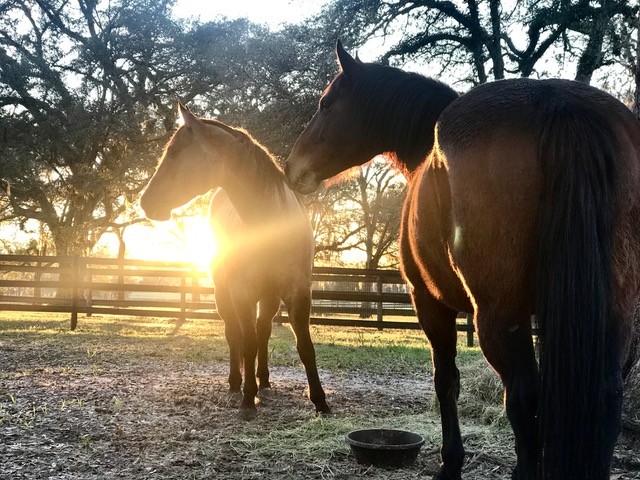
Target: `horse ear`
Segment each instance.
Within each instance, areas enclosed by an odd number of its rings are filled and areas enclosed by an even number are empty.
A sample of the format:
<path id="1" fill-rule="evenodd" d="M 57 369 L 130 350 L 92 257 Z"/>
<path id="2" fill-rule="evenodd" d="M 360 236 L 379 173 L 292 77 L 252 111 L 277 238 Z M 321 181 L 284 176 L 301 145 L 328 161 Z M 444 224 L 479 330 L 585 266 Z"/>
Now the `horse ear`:
<path id="1" fill-rule="evenodd" d="M 336 54 L 338 62 L 343 73 L 348 76 L 354 72 L 358 67 L 358 61 L 348 54 L 342 45 L 341 41 L 338 39 L 336 46 Z"/>
<path id="2" fill-rule="evenodd" d="M 181 124 L 187 127 L 193 127 L 199 123 L 199 119 L 186 107 L 180 102 L 178 102 L 179 119 Z"/>
<path id="3" fill-rule="evenodd" d="M 362 63 L 363 63 L 361 59 L 359 57 L 358 52 L 356 52 L 355 59 L 356 62 L 361 64 Z"/>

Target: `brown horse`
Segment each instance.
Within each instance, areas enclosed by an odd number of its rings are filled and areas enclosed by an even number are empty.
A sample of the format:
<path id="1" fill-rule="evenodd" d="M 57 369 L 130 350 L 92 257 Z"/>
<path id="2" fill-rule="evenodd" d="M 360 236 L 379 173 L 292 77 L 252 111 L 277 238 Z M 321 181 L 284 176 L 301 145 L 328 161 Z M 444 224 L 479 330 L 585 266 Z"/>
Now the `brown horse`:
<path id="1" fill-rule="evenodd" d="M 242 130 L 233 128 L 214 120 L 197 118 L 183 106 L 178 105 L 183 125 L 176 131 L 164 150 L 160 164 L 141 197 L 140 204 L 148 219 L 169 220 L 171 210 L 216 187 L 223 187 L 214 196 L 210 205 L 210 216 L 212 227 L 222 246 L 221 258 L 212 265 L 216 304 L 225 325 L 225 332 L 230 352 L 230 392 L 240 392 L 242 381 L 240 366 L 244 364 L 244 387 L 239 416 L 249 419 L 256 415 L 255 398 L 259 390 L 270 388 L 267 354 L 272 322 L 282 299 L 288 308 L 290 322 L 296 337 L 298 352 L 306 370 L 311 398 L 318 412 L 330 411 L 318 375 L 314 350 L 309 331 L 309 319 L 311 299 L 311 273 L 313 261 L 313 236 L 306 210 L 294 192 L 287 186 L 282 171 L 265 149 Z M 256 380 L 256 355 L 259 385 Z"/>
<path id="2" fill-rule="evenodd" d="M 401 238 L 402 269 L 410 286 L 416 312 L 432 348 L 436 392 L 440 405 L 443 431 L 442 464 L 437 479 L 460 479 L 464 456 L 457 411 L 460 375 L 456 367 L 456 316 L 459 311 L 473 311 L 482 352 L 504 382 L 506 411 L 515 434 L 517 461 L 513 479 L 608 479 L 612 452 L 621 425 L 621 366 L 628 350 L 632 313 L 640 292 L 640 124 L 622 103 L 594 88 L 572 81 L 516 79 L 481 85 L 461 97 L 442 83 L 390 67 L 359 62 L 347 54 L 338 43 L 337 53 L 341 70 L 320 98 L 319 108 L 294 147 L 284 168 L 291 186 L 304 193 L 316 189 L 320 181 L 384 152 L 392 156 L 408 178 L 409 188 L 404 207 Z M 541 339 L 538 368 L 532 338 L 531 313 L 536 313 Z"/>

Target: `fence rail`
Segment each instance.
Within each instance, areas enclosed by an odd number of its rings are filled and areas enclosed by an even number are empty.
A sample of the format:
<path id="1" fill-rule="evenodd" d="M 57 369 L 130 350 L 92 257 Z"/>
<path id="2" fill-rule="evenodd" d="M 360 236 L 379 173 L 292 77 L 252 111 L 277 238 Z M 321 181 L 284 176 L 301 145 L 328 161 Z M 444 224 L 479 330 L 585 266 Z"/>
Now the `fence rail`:
<path id="1" fill-rule="evenodd" d="M 76 328 L 79 314 L 105 314 L 178 318 L 183 321 L 188 318 L 219 319 L 214 298 L 214 289 L 207 274 L 197 270 L 191 263 L 107 258 L 0 255 L 0 310 L 11 311 L 60 312 L 70 314 L 72 330 Z M 327 267 L 314 267 L 313 280 L 311 324 L 384 328 L 419 329 L 406 287 L 398 271 Z M 473 325 L 470 317 L 465 315 L 458 321 L 458 331 L 467 332 L 467 343 L 473 346 Z M 286 312 L 282 310 L 277 321 L 287 322 Z"/>

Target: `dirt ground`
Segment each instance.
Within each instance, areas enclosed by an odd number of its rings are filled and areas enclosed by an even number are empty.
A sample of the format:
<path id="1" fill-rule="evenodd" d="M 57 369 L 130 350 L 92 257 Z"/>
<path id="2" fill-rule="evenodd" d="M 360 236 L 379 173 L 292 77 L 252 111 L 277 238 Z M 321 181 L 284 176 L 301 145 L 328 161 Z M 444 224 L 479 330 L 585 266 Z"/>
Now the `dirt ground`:
<path id="1" fill-rule="evenodd" d="M 362 374 L 356 371 L 320 372 L 334 415 L 317 418 L 306 395 L 306 379 L 300 366 L 281 365 L 270 369 L 274 387 L 270 396 L 260 401 L 258 418 L 249 423 L 236 418 L 237 399 L 228 396 L 225 361 L 181 358 L 147 349 L 143 355 L 129 354 L 136 349 L 136 337 L 125 338 L 113 348 L 104 347 L 92 337 L 75 336 L 72 341 L 40 341 L 36 336 L 0 336 L 0 479 L 92 479 L 115 478 L 150 479 L 381 479 L 430 478 L 438 464 L 439 423 L 430 377 L 422 374 L 390 375 Z M 410 429 L 424 435 L 427 441 L 414 466 L 397 471 L 357 465 L 343 439 L 349 430 L 374 426 Z M 509 479 L 514 459 L 512 439 L 504 417 L 488 424 L 461 421 L 467 456 L 463 479 Z M 640 438 L 623 434 L 617 452 L 613 479 L 640 479 Z"/>

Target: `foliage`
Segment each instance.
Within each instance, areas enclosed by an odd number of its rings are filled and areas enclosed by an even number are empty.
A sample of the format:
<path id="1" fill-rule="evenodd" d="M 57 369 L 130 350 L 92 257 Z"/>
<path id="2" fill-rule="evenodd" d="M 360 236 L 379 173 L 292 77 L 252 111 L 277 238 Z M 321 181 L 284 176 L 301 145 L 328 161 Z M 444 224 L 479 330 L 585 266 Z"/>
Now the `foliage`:
<path id="1" fill-rule="evenodd" d="M 245 128 L 279 160 L 285 159 L 303 128 L 315 111 L 318 97 L 337 70 L 334 54 L 335 41 L 341 34 L 339 27 L 311 20 L 298 25 L 289 25 L 278 31 L 273 31 L 245 20 L 230 22 L 225 44 L 221 49 L 216 45 L 200 53 L 204 58 L 217 59 L 225 65 L 224 82 L 194 98 L 200 113 L 215 117 L 228 124 Z M 215 23 L 207 23 L 196 28 L 201 36 L 210 36 L 207 32 L 220 26 Z M 346 32 L 345 41 L 349 44 L 349 38 Z"/>
<path id="2" fill-rule="evenodd" d="M 626 39 L 622 25 L 632 25 L 637 7 L 627 0 L 609 1 L 520 0 L 509 4 L 495 0 L 461 1 L 421 0 L 399 0 L 395 1 L 373 0 L 336 0 L 336 8 L 355 8 L 371 12 L 365 30 L 365 37 L 370 38 L 379 36 L 390 37 L 395 44 L 382 56 L 383 60 L 395 60 L 401 62 L 412 60 L 431 64 L 440 71 L 439 77 L 453 75 L 466 82 L 474 84 L 512 76 L 549 75 L 545 62 L 553 60 L 555 68 L 563 68 L 567 60 L 577 62 L 575 78 L 588 83 L 595 70 L 620 58 L 621 46 Z"/>
<path id="3" fill-rule="evenodd" d="M 172 1 L 4 0 L 0 7 L 0 220 L 18 222 L 25 230 L 29 219 L 38 221 L 38 246 L 52 243 L 59 254 L 87 252 L 108 228 L 122 236 L 123 227 L 136 220 L 135 201 L 175 123 L 174 104 L 179 98 L 200 113 L 246 129 L 282 161 L 316 108 L 317 99 L 337 70 L 333 50 L 337 37 L 350 49 L 385 40 L 380 59 L 398 64 L 414 62 L 439 68 L 439 76 L 472 84 L 513 75 L 546 75 L 551 65 L 575 63 L 577 77 L 587 82 L 600 67 L 616 62 L 637 78 L 637 8 L 627 1 L 596 1 L 520 0 L 510 5 L 492 0 L 443 2 L 438 0 L 332 0 L 315 18 L 274 31 L 244 19 L 206 23 L 178 21 L 171 16 Z M 395 242 L 402 187 L 374 164 L 346 182 L 308 197 L 318 243 L 318 260 L 326 262 L 344 261 L 340 252 L 353 248 L 362 250 L 365 266 L 397 263 Z M 602 80 L 616 89 L 620 74 Z M 184 212 L 204 208 L 204 200 Z"/>
<path id="4" fill-rule="evenodd" d="M 82 253 L 89 249 L 106 229 L 116 224 L 130 207 L 154 163 L 158 150 L 173 127 L 172 105 L 179 96 L 189 97 L 216 81 L 215 71 L 206 71 L 211 65 L 197 61 L 185 53 L 199 40 L 197 35 L 169 17 L 170 1 L 147 0 L 107 2 L 80 0 L 75 3 L 63 1 L 16 0 L 2 3 L 0 21 L 0 128 L 3 133 L 0 155 L 1 186 L 0 219 L 25 221 L 30 218 L 47 225 L 58 254 Z"/>
<path id="5" fill-rule="evenodd" d="M 397 240 L 399 233 L 402 204 L 405 194 L 405 181 L 390 165 L 380 158 L 361 168 L 354 170 L 351 177 L 336 185 L 332 185 L 321 193 L 324 197 L 321 201 L 311 202 L 311 216 L 316 234 L 316 259 L 333 264 L 341 262 L 340 253 L 355 249 L 362 252 L 362 266 L 366 268 L 374 268 L 394 266 L 398 264 Z"/>

